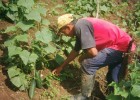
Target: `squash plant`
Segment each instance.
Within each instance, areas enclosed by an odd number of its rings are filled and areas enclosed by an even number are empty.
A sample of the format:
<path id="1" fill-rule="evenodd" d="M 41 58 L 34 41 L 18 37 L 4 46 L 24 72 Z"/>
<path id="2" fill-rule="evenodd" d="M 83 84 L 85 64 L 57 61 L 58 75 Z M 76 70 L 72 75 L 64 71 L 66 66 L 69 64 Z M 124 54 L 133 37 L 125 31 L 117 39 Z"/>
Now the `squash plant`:
<path id="1" fill-rule="evenodd" d="M 47 12 L 45 5 L 45 4 L 37 2 L 33 0 L 28 0 L 30 1 L 24 0 L 11 0 L 5 7 L 6 16 L 14 22 L 14 25 L 11 26 L 6 29 L 3 33 L 10 33 L 10 35 L 8 39 L 4 44 L 7 49 L 7 54 L 5 63 L 7 63 L 8 74 L 9 78 L 13 85 L 14 85 L 21 90 L 25 90 L 29 89 L 29 95 L 31 99 L 33 96 L 33 92 L 35 87 L 41 88 L 43 84 L 40 75 L 39 69 L 42 69 L 44 66 L 53 67 L 53 65 L 51 65 L 52 61 L 56 63 L 57 64 L 61 64 L 64 59 L 62 55 L 64 53 L 60 52 L 61 48 L 57 45 L 56 44 L 56 36 L 54 32 L 49 29 L 49 20 L 45 19 L 44 17 L 46 16 Z"/>

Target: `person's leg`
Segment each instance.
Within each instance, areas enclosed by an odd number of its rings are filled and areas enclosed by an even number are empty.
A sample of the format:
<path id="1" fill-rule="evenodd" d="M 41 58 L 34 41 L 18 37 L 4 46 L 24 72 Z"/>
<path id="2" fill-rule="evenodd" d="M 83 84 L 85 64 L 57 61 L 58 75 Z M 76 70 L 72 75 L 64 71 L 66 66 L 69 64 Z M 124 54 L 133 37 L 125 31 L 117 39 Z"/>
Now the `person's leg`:
<path id="1" fill-rule="evenodd" d="M 108 66 L 108 72 L 106 76 L 107 83 L 108 85 L 113 81 L 117 82 L 118 84 L 118 78 L 119 72 L 121 65 L 121 63 L 117 64 L 112 64 Z M 111 86 L 109 86 L 107 92 L 110 93 L 114 91 L 114 88 Z"/>
<path id="2" fill-rule="evenodd" d="M 95 79 L 94 75 L 90 75 L 86 73 L 81 69 L 82 73 L 81 71 L 81 93 L 77 95 L 72 96 L 71 95 L 70 100 L 90 100 L 91 94 L 93 89 L 94 83 L 94 79 L 95 81 L 94 77 Z"/>
<path id="3" fill-rule="evenodd" d="M 118 64 L 114 64 L 108 65 L 108 72 L 106 76 L 106 78 L 109 85 L 112 81 L 114 81 L 118 83 L 118 78 L 119 72 L 121 65 L 121 63 L 116 63 Z"/>
<path id="4" fill-rule="evenodd" d="M 118 84 L 119 79 L 118 78 L 119 72 L 121 65 L 122 64 L 119 64 L 115 66 L 112 71 L 112 77 L 113 81 L 117 82 Z"/>
<path id="5" fill-rule="evenodd" d="M 97 56 L 92 58 L 89 58 L 82 61 L 82 63 L 81 63 L 81 69 L 84 71 L 84 73 L 88 77 L 88 76 L 92 75 L 93 78 L 95 74 L 97 69 L 98 70 L 100 67 L 103 67 L 111 64 L 113 64 L 121 61 L 122 58 L 122 53 L 118 51 L 112 49 L 107 48 L 99 52 Z M 82 85 L 82 87 L 81 88 L 82 90 L 81 91 L 82 92 L 81 94 L 82 94 L 82 96 L 80 95 L 79 96 L 78 95 L 73 97 L 79 97 L 79 98 L 83 98 L 84 97 L 85 99 L 71 99 L 71 100 L 89 100 L 87 98 L 89 98 L 89 96 L 91 96 L 91 91 L 93 90 L 93 88 L 90 88 L 91 90 L 88 91 L 89 93 L 86 92 L 86 94 L 90 94 L 90 95 L 85 95 L 85 92 L 87 90 L 83 89 L 83 86 L 85 86 L 84 88 L 88 88 L 89 85 L 85 84 L 85 85 Z M 90 83 L 90 85 L 93 85 L 92 87 L 94 87 L 94 85 L 89 78 L 89 80 L 86 80 L 87 83 Z M 83 78 L 82 78 L 82 81 L 83 81 Z M 82 82 L 82 84 L 84 83 Z"/>

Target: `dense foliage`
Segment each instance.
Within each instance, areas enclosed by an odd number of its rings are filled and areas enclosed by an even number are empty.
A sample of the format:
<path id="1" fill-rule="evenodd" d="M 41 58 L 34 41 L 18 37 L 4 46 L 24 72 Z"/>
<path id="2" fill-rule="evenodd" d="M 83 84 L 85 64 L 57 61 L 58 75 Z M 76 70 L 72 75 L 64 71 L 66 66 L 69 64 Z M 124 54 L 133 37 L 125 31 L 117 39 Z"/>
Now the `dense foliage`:
<path id="1" fill-rule="evenodd" d="M 69 54 L 74 44 L 74 40 L 64 36 L 60 39 L 55 35 L 54 31 L 49 28 L 50 23 L 48 19 L 45 18 L 48 13 L 47 5 L 44 3 L 37 0 L 11 0 L 7 3 L 3 3 L 0 0 L 0 13 L 2 14 L 1 19 L 9 20 L 15 24 L 9 27 L 5 30 L 1 31 L 1 34 L 10 34 L 8 40 L 5 41 L 4 45 L 7 49 L 7 54 L 5 57 L 5 65 L 7 63 L 8 75 L 12 84 L 21 90 L 25 90 L 29 89 L 29 95 L 31 99 L 34 94 L 35 87 L 41 88 L 43 86 L 51 86 L 50 81 L 51 78 L 59 79 L 51 75 L 43 79 L 40 76 L 40 70 L 47 66 L 47 67 L 52 68 L 56 66 L 62 62 L 67 54 Z M 129 32 L 135 38 L 140 38 L 140 2 L 135 3 L 131 4 L 128 0 L 124 0 L 121 2 L 117 2 L 114 0 L 76 0 L 78 1 L 72 0 L 64 0 L 64 7 L 66 7 L 65 12 L 74 13 L 77 18 L 85 16 L 95 16 L 106 19 L 111 18 L 112 22 L 120 26 L 125 30 Z M 128 79 L 123 81 L 119 83 L 112 83 L 109 85 L 114 87 L 114 92 L 107 96 L 107 100 L 136 100 L 140 99 L 140 72 L 139 74 L 140 68 L 140 63 L 135 55 L 134 62 L 128 66 L 131 72 Z M 137 46 L 137 50 L 136 54 L 140 54 L 140 46 Z M 52 9 L 52 13 L 56 16 L 56 10 Z"/>
<path id="2" fill-rule="evenodd" d="M 15 24 L 11 26 L 6 28 L 6 30 L 2 31 L 2 34 L 10 34 L 9 38 L 5 41 L 4 46 L 7 47 L 7 54 L 5 57 L 5 62 L 4 62 L 7 66 L 8 71 L 8 75 L 12 84 L 21 90 L 25 90 L 29 89 L 29 97 L 32 98 L 33 96 L 35 87 L 41 88 L 43 84 L 43 86 L 50 86 L 50 78 L 41 79 L 40 74 L 40 69 L 43 69 L 43 67 L 53 67 L 51 68 L 58 66 L 63 60 L 64 55 L 60 48 L 61 47 L 56 44 L 58 40 L 56 37 L 55 33 L 49 28 L 49 24 L 50 24 L 48 19 L 44 19 L 47 13 L 46 5 L 44 3 L 40 2 L 36 2 L 33 0 L 28 0 L 30 1 L 24 0 L 12 0 L 7 3 L 3 4 L 1 0 L 0 3 L 0 12 L 5 15 L 1 17 L 4 19 L 8 19 Z M 62 41 L 66 42 L 69 40 L 65 37 L 63 37 Z"/>

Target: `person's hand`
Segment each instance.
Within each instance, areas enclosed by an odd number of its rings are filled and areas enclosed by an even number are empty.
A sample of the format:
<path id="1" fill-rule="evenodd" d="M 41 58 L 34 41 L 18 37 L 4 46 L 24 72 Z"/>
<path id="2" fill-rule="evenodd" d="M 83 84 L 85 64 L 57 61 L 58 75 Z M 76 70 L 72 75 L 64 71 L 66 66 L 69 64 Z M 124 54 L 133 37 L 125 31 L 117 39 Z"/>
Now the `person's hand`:
<path id="1" fill-rule="evenodd" d="M 55 75 L 59 76 L 61 71 L 62 71 L 63 68 L 60 66 L 58 67 L 52 71 L 52 74 Z"/>

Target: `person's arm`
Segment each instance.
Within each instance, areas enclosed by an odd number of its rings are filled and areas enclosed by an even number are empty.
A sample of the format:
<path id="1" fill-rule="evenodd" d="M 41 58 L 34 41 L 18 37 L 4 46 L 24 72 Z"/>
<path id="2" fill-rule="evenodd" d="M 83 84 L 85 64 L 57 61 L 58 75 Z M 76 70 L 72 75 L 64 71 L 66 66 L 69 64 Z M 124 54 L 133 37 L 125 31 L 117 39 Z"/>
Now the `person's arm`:
<path id="1" fill-rule="evenodd" d="M 93 47 L 94 48 L 89 48 L 85 50 L 85 51 L 79 58 L 79 62 L 83 61 L 85 59 L 94 57 L 98 54 L 98 50 L 97 49 Z"/>
<path id="2" fill-rule="evenodd" d="M 61 65 L 52 71 L 52 74 L 59 75 L 60 75 L 61 70 L 68 64 L 78 56 L 79 52 L 79 51 L 72 50 L 70 54 L 67 58 L 62 64 L 63 65 Z"/>

